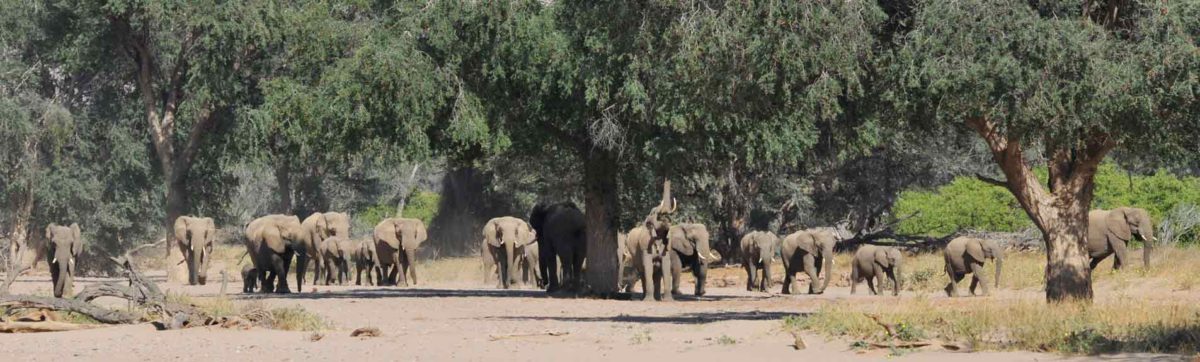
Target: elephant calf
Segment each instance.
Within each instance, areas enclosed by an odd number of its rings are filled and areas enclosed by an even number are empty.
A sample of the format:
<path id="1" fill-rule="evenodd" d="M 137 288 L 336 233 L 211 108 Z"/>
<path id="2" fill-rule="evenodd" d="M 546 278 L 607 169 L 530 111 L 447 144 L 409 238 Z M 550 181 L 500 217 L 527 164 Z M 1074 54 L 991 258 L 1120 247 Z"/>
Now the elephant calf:
<path id="1" fill-rule="evenodd" d="M 986 259 L 993 259 L 995 264 L 995 287 L 999 289 L 1003 251 L 995 241 L 974 238 L 960 237 L 949 242 L 944 250 L 944 254 L 946 265 L 946 271 L 950 279 L 945 289 L 948 296 L 953 297 L 958 295 L 956 284 L 964 278 L 967 273 L 972 274 L 972 281 L 970 285 L 970 291 L 973 296 L 978 287 L 982 287 L 982 295 L 986 296 L 988 292 L 986 277 L 982 275 L 983 266 Z"/>
<path id="2" fill-rule="evenodd" d="M 777 235 L 771 232 L 755 231 L 745 235 L 741 240 L 740 244 L 743 258 L 743 266 L 747 273 L 747 291 L 754 291 L 767 292 L 771 284 L 771 268 L 779 243 L 779 239 Z M 756 277 L 761 270 L 761 278 Z"/>
<path id="3" fill-rule="evenodd" d="M 362 285 L 362 274 L 365 269 L 366 272 L 368 285 L 377 285 L 382 278 L 382 272 L 379 267 L 378 258 L 375 247 L 375 243 L 371 239 L 358 240 L 358 245 L 354 255 L 354 259 L 356 268 L 356 274 L 355 285 Z M 375 271 L 375 278 L 372 279 L 371 271 Z"/>
<path id="4" fill-rule="evenodd" d="M 348 269 L 349 263 L 359 246 L 357 242 L 343 236 L 333 236 L 324 240 L 321 249 L 323 253 L 322 258 L 325 262 L 325 266 L 329 276 L 328 278 L 331 285 L 335 279 L 338 285 L 344 285 L 348 277 Z"/>
<path id="5" fill-rule="evenodd" d="M 900 274 L 900 265 L 902 261 L 902 254 L 898 249 L 889 247 L 880 247 L 872 245 L 864 245 L 856 251 L 853 263 L 851 279 L 851 294 L 855 294 L 857 284 L 865 280 L 873 296 L 879 294 L 874 284 L 879 283 L 879 290 L 883 290 L 883 276 L 889 277 L 893 284 L 893 295 L 897 296 L 901 287 Z"/>
<path id="6" fill-rule="evenodd" d="M 253 293 L 257 289 L 258 273 L 257 269 L 254 268 L 253 265 L 244 265 L 241 271 L 241 275 L 243 282 L 243 293 Z"/>

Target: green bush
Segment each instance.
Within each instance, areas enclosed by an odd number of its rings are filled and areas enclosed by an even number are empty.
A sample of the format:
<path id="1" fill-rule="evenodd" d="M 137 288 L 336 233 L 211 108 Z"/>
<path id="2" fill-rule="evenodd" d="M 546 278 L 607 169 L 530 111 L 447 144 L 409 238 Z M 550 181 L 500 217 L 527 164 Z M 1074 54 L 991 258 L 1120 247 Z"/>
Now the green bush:
<path id="1" fill-rule="evenodd" d="M 440 202 L 440 194 L 426 191 L 418 191 L 410 196 L 403 213 L 403 217 L 420 219 L 428 227 L 435 216 L 437 215 Z M 361 221 L 363 225 L 368 225 L 372 227 L 377 224 L 383 219 L 395 216 L 396 204 L 378 204 L 355 214 Z"/>
<path id="2" fill-rule="evenodd" d="M 971 177 L 958 177 L 950 183 L 933 190 L 911 190 L 902 192 L 893 209 L 893 215 L 903 217 L 919 212 L 916 216 L 901 222 L 897 227 L 899 232 L 910 234 L 945 235 L 960 228 L 991 231 L 1010 232 L 1032 227 L 1032 223 L 1007 189 L 988 184 Z M 1097 173 L 1093 208 L 1110 209 L 1123 206 L 1142 207 L 1149 212 L 1156 225 L 1175 208 L 1181 205 L 1200 205 L 1200 178 L 1185 176 L 1180 178 L 1162 169 L 1150 176 L 1131 175 L 1119 169 L 1113 163 L 1104 163 Z M 1046 177 L 1046 169 L 1035 170 L 1043 181 Z"/>

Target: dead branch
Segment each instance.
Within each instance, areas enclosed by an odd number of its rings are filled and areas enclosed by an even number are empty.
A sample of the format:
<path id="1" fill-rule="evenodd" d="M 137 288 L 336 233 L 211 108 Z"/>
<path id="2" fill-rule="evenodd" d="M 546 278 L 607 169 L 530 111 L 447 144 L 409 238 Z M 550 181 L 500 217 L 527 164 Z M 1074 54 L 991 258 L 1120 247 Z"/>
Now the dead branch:
<path id="1" fill-rule="evenodd" d="M 89 303 L 74 299 L 67 299 L 21 295 L 6 295 L 0 297 L 0 306 L 15 309 L 19 308 L 24 309 L 30 308 L 45 309 L 60 311 L 68 311 L 86 315 L 102 323 L 109 324 L 125 324 L 137 322 L 140 316 L 129 313 L 111 310 Z"/>
<path id="2" fill-rule="evenodd" d="M 499 335 L 490 335 L 489 338 L 490 341 L 495 341 L 507 339 L 526 337 L 549 336 L 562 336 L 569 335 L 569 332 L 563 331 L 542 331 L 544 332 L 530 333 L 511 334 Z"/>
<path id="3" fill-rule="evenodd" d="M 887 334 L 889 338 L 895 338 L 896 334 L 896 327 L 892 324 L 887 323 L 883 322 L 879 315 L 871 314 L 864 313 L 864 315 L 871 319 L 882 328 Z"/>
<path id="4" fill-rule="evenodd" d="M 985 176 L 981 174 L 976 174 L 975 176 L 978 180 L 991 185 L 1002 187 L 1008 187 L 1007 183 L 1003 181 Z"/>

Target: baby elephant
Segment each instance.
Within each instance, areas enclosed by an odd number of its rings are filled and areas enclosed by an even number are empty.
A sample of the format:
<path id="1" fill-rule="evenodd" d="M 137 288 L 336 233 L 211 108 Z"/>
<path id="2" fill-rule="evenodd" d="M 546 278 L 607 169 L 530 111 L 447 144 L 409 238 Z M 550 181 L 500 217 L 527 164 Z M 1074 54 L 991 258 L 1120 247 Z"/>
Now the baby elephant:
<path id="1" fill-rule="evenodd" d="M 253 293 L 257 289 L 258 271 L 252 265 L 246 264 L 248 265 L 244 265 L 241 271 L 241 275 L 243 282 L 243 293 Z"/>
<path id="2" fill-rule="evenodd" d="M 780 244 L 779 238 L 776 234 L 769 232 L 755 231 L 747 234 L 741 239 L 741 247 L 743 258 L 743 266 L 747 273 L 747 291 L 756 291 L 767 292 L 771 284 L 771 266 Z M 756 277 L 759 271 L 761 271 L 761 278 Z"/>
<path id="3" fill-rule="evenodd" d="M 889 247 L 881 247 L 873 245 L 864 245 L 857 250 L 854 258 L 851 279 L 851 294 L 855 294 L 857 284 L 865 280 L 873 296 L 879 294 L 874 283 L 879 283 L 879 289 L 883 290 L 883 279 L 885 275 L 893 282 L 893 296 L 898 295 L 901 286 L 900 273 L 902 254 L 898 249 Z"/>
<path id="4" fill-rule="evenodd" d="M 995 263 L 995 287 L 999 289 L 1003 251 L 995 241 L 973 238 L 960 237 L 949 242 L 944 250 L 945 268 L 950 280 L 945 289 L 948 296 L 953 297 L 958 295 L 956 284 L 964 278 L 967 273 L 972 274 L 972 281 L 970 285 L 970 291 L 973 296 L 977 287 L 981 287 L 983 296 L 988 295 L 987 278 L 982 274 L 984 262 L 988 259 L 993 259 Z"/>

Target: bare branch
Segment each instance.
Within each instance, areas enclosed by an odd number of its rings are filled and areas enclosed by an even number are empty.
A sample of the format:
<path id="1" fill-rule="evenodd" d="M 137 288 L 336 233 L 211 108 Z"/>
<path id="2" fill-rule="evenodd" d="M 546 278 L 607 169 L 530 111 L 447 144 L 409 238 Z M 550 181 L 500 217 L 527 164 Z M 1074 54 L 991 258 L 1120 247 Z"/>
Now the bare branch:
<path id="1" fill-rule="evenodd" d="M 992 178 L 977 173 L 975 176 L 978 180 L 995 186 L 1008 187 L 1007 182 Z"/>

